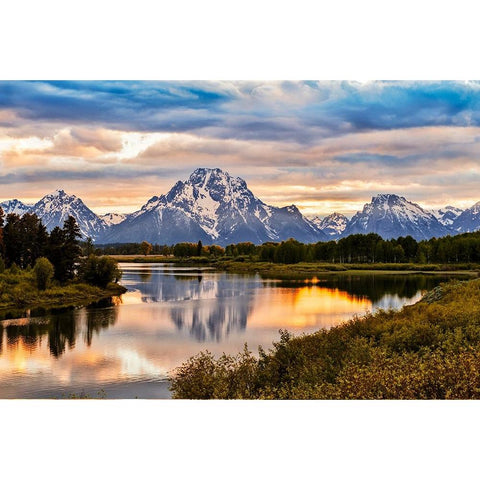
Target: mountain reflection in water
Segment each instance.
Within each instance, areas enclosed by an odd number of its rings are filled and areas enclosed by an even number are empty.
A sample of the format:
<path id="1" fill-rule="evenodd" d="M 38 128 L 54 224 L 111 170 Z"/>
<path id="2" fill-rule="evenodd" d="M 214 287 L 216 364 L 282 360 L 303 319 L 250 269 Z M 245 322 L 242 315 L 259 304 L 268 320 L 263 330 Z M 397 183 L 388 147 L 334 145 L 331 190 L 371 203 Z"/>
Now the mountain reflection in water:
<path id="1" fill-rule="evenodd" d="M 0 398 L 52 398 L 84 391 L 93 395 L 100 389 L 105 389 L 108 398 L 157 398 L 169 397 L 166 374 L 191 356 L 206 348 L 214 354 L 239 352 L 246 341 L 254 352 L 259 344 L 267 348 L 279 337 L 278 329 L 287 329 L 296 334 L 331 327 L 365 311 L 377 308 L 397 308 L 420 299 L 422 291 L 430 289 L 449 278 L 430 275 L 329 274 L 317 277 L 309 283 L 264 280 L 258 275 L 239 275 L 159 264 L 122 264 L 124 274 L 122 283 L 130 290 L 120 298 L 85 308 L 52 312 L 35 312 L 0 322 Z M 3 318 L 16 317 L 10 311 Z"/>

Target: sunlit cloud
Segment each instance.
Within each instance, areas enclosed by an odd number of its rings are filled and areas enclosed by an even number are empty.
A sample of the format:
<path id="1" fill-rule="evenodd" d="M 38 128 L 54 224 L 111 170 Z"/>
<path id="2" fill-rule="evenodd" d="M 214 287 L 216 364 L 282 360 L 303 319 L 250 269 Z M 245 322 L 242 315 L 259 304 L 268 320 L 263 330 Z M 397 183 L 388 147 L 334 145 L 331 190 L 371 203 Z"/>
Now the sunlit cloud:
<path id="1" fill-rule="evenodd" d="M 75 82 L 0 82 L 0 200 L 16 197 L 30 203 L 56 188 L 63 188 L 80 197 L 98 213 L 135 211 L 152 196 L 167 192 L 177 180 L 184 180 L 197 167 L 219 167 L 245 179 L 254 193 L 267 203 L 280 206 L 295 203 L 307 215 L 326 215 L 334 210 L 351 215 L 378 192 L 398 193 L 429 208 L 437 208 L 449 204 L 465 207 L 479 201 L 480 158 L 480 83 L 475 82 Z"/>

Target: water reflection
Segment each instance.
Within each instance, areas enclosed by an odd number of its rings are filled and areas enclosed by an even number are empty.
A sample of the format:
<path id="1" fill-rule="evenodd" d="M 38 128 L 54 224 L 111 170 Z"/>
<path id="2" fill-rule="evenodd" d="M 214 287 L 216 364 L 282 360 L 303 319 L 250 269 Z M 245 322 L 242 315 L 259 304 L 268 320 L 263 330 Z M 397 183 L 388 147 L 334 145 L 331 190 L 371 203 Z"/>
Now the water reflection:
<path id="1" fill-rule="evenodd" d="M 231 299 L 227 299 L 220 297 L 216 302 L 195 302 L 190 308 L 178 307 L 173 307 L 170 314 L 173 322 L 179 331 L 186 331 L 199 341 L 211 340 L 220 341 L 228 336 L 235 330 L 240 331 L 245 330 L 247 323 L 247 319 L 252 309 L 252 302 L 250 298 L 234 297 Z"/>
<path id="2" fill-rule="evenodd" d="M 49 353 L 56 358 L 60 357 L 66 350 L 75 348 L 76 343 L 79 332 L 83 331 L 85 343 L 90 347 L 94 333 L 99 335 L 101 330 L 115 324 L 117 312 L 113 309 L 104 308 L 99 311 L 98 306 L 94 307 L 89 307 L 79 310 L 69 310 L 62 313 L 35 318 L 24 318 L 13 321 L 4 321 L 0 329 L 0 346 L 4 337 L 2 330 L 5 330 L 6 343 L 9 350 L 16 350 L 21 349 L 31 353 L 40 348 L 46 343 Z"/>
<path id="3" fill-rule="evenodd" d="M 329 327 L 357 313 L 362 313 L 368 310 L 397 308 L 420 299 L 423 292 L 435 287 L 441 281 L 445 281 L 449 278 L 431 275 L 379 274 L 324 274 L 308 280 L 264 280 L 258 275 L 236 275 L 191 269 L 186 267 L 129 265 L 126 269 L 128 276 L 125 283 L 131 291 L 121 299 L 126 303 L 169 303 L 169 318 L 180 332 L 186 332 L 199 342 L 224 340 L 235 331 L 240 332 L 246 329 L 248 321 L 258 324 L 258 320 L 266 324 L 276 323 L 279 328 L 299 328 L 307 326 Z M 144 273 L 148 272 L 149 281 L 145 284 Z"/>
<path id="4" fill-rule="evenodd" d="M 259 276 L 235 275 L 202 269 L 179 268 L 174 266 L 130 264 L 122 266 L 125 273 L 122 281 L 130 290 L 120 298 L 85 308 L 52 312 L 24 312 L 13 319 L 0 321 L 0 398 L 50 398 L 84 391 L 93 394 L 103 388 L 109 398 L 148 398 L 169 397 L 166 373 L 200 350 L 207 349 L 215 354 L 239 352 L 246 341 L 254 352 L 258 345 L 269 346 L 278 336 L 278 329 L 285 328 L 298 334 L 336 325 L 359 313 L 378 308 L 398 307 L 416 301 L 424 290 L 432 288 L 449 277 L 417 275 L 323 275 L 306 283 L 265 280 Z"/>

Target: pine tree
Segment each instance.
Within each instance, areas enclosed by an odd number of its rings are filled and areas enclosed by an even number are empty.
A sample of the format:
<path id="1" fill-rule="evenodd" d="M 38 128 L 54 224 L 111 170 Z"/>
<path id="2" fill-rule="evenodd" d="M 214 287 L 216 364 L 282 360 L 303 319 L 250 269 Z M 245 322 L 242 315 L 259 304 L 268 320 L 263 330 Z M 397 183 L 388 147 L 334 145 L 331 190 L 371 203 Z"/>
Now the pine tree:
<path id="1" fill-rule="evenodd" d="M 14 263 L 20 266 L 21 262 L 21 236 L 22 236 L 20 228 L 20 216 L 11 212 L 6 218 L 6 223 L 3 229 L 3 235 L 5 258 L 5 262 L 8 268 Z"/>
<path id="2" fill-rule="evenodd" d="M 81 231 L 74 217 L 70 216 L 65 220 L 63 230 L 64 236 L 63 257 L 65 280 L 72 279 L 75 275 L 75 271 L 82 252 L 80 245 Z"/>
<path id="3" fill-rule="evenodd" d="M 20 254 L 21 262 L 19 265 L 23 268 L 29 266 L 33 267 L 37 258 L 39 258 L 38 231 L 41 223 L 39 219 L 35 214 L 26 213 L 19 219 L 20 243 Z"/>
<path id="4" fill-rule="evenodd" d="M 36 238 L 37 248 L 37 258 L 44 257 L 47 252 L 49 236 L 46 228 L 40 220 L 38 226 Z"/>
<path id="5" fill-rule="evenodd" d="M 65 268 L 63 258 L 63 248 L 65 240 L 64 232 L 61 228 L 57 226 L 51 232 L 48 239 L 47 252 L 47 257 L 54 267 L 54 277 L 62 283 L 66 278 Z"/>
<path id="6" fill-rule="evenodd" d="M 4 257 L 4 247 L 3 236 L 4 218 L 4 212 L 2 208 L 0 206 L 0 257 Z"/>

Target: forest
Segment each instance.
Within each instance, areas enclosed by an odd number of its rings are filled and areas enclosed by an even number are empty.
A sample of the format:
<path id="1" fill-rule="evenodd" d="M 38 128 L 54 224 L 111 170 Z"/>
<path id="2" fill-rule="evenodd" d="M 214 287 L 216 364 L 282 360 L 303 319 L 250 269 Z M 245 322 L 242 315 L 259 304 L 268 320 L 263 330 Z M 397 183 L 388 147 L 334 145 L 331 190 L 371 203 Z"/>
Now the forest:
<path id="1" fill-rule="evenodd" d="M 224 257 L 242 261 L 257 261 L 290 264 L 305 262 L 320 262 L 346 264 L 359 263 L 411 263 L 424 264 L 439 263 L 443 264 L 456 263 L 480 263 L 480 232 L 475 232 L 420 241 L 410 236 L 387 240 L 375 233 L 351 235 L 340 240 L 305 244 L 292 239 L 281 242 L 268 242 L 258 246 L 248 241 L 222 247 L 217 245 L 204 246 L 201 242 L 195 243 L 184 242 L 169 246 L 155 244 L 148 250 L 148 254 L 170 256 L 181 258 L 202 257 L 215 259 Z M 98 246 L 95 251 L 99 254 L 108 254 L 129 255 L 146 253 L 141 244 L 130 244 Z"/>

